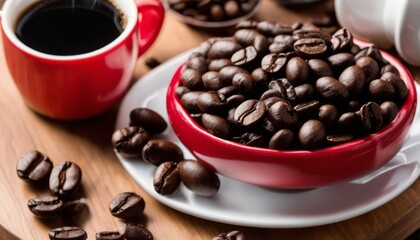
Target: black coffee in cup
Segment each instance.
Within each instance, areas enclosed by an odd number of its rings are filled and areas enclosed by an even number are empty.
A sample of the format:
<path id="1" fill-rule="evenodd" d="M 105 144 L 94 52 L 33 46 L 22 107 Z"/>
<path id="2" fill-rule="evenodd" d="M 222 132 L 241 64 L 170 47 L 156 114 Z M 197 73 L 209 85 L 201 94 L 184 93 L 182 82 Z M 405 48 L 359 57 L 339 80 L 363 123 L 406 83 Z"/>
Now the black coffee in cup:
<path id="1" fill-rule="evenodd" d="M 31 48 L 44 53 L 56 55 L 73 55 L 87 53 L 98 49 L 110 43 L 120 35 L 123 29 L 124 20 L 121 13 L 111 2 L 104 0 L 48 0 L 41 1 L 30 7 L 18 18 L 15 31 L 18 38 L 25 44 Z"/>

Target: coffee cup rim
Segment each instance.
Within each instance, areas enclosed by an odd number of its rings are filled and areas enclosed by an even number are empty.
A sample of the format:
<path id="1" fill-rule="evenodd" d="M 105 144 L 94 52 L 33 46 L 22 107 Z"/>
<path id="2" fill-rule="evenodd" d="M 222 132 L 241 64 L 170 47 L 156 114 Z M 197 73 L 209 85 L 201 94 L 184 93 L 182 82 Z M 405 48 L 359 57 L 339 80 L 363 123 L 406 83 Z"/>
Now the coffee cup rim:
<path id="1" fill-rule="evenodd" d="M 14 26 L 21 11 L 17 12 L 9 9 L 14 7 L 13 4 L 21 4 L 22 1 L 6 1 L 1 11 L 1 24 L 3 33 L 15 47 L 28 54 L 43 59 L 62 61 L 66 61 L 88 59 L 105 53 L 115 48 L 131 35 L 133 30 L 136 25 L 138 13 L 134 1 L 120 0 L 111 0 L 111 2 L 115 3 L 126 18 L 126 25 L 121 34 L 111 42 L 100 48 L 90 52 L 81 54 L 69 55 L 55 55 L 41 52 L 29 47 L 20 40 L 17 37 L 14 30 Z M 35 1 L 31 0 L 22 8 L 27 9 L 32 4 L 33 4 L 42 0 Z"/>

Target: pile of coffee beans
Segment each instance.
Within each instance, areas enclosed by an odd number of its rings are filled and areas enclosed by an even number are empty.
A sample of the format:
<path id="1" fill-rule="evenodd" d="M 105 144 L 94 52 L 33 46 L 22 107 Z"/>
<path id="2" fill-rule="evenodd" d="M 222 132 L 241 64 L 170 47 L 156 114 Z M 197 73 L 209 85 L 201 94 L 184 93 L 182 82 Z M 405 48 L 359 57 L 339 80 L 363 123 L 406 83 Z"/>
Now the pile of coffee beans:
<path id="1" fill-rule="evenodd" d="M 166 121 L 156 112 L 148 108 L 136 108 L 129 112 L 130 126 L 116 130 L 112 136 L 112 143 L 116 152 L 127 158 L 141 158 L 145 161 L 157 167 L 153 179 L 154 188 L 156 192 L 162 195 L 167 195 L 172 193 L 177 190 L 181 182 L 190 190 L 196 194 L 204 196 L 212 196 L 216 194 L 220 187 L 220 180 L 216 173 L 198 161 L 185 159 L 182 150 L 174 143 L 162 138 L 157 135 L 163 132 L 167 127 Z"/>
<path id="2" fill-rule="evenodd" d="M 224 21 L 236 18 L 247 14 L 253 10 L 256 6 L 259 0 L 168 0 L 169 7 L 174 10 L 185 16 L 193 18 L 197 20 L 215 22 L 220 21 Z"/>
<path id="3" fill-rule="evenodd" d="M 264 21 L 260 22 L 246 21 L 239 24 L 233 37 L 211 38 L 201 44 L 195 52 L 191 54 L 182 71 L 176 93 L 185 109 L 196 122 L 215 136 L 251 146 L 275 149 L 317 149 L 346 142 L 378 131 L 396 117 L 400 105 L 405 101 L 408 91 L 396 68 L 384 59 L 377 47 L 373 45 L 361 49 L 358 45 L 354 44 L 352 35 L 347 29 L 341 28 L 331 35 L 310 24 L 297 23 L 290 25 Z"/>

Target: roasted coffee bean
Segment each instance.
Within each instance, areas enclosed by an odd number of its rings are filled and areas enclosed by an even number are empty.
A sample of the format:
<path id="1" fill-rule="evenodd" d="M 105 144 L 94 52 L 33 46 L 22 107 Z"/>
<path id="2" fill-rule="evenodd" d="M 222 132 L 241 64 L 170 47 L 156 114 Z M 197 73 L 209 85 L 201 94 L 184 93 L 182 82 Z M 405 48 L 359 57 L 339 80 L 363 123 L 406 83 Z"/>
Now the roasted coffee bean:
<path id="1" fill-rule="evenodd" d="M 226 66 L 219 71 L 219 76 L 220 80 L 223 84 L 223 85 L 227 86 L 232 84 L 232 80 L 235 74 L 240 73 L 248 73 L 247 71 L 237 66 Z"/>
<path id="2" fill-rule="evenodd" d="M 205 165 L 200 162 L 192 160 L 182 160 L 178 165 L 179 173 L 182 181 L 187 188 L 193 192 L 199 195 L 206 196 L 211 196 L 216 195 L 220 187 L 220 182 L 219 178 L 212 170 L 208 169 Z"/>
<path id="3" fill-rule="evenodd" d="M 357 100 L 350 100 L 347 105 L 347 110 L 350 111 L 356 112 L 360 110 L 360 107 L 364 104 L 361 101 Z"/>
<path id="4" fill-rule="evenodd" d="M 222 6 L 217 4 L 213 5 L 212 5 L 210 9 L 210 15 L 214 21 L 220 21 L 224 19 L 225 17 L 225 12 Z"/>
<path id="5" fill-rule="evenodd" d="M 376 132 L 380 130 L 382 127 L 383 123 L 383 119 L 381 109 L 379 105 L 377 103 L 373 102 L 368 102 L 361 107 L 359 115 L 360 117 L 363 128 L 367 130 L 372 132 Z"/>
<path id="6" fill-rule="evenodd" d="M 203 84 L 201 75 L 197 70 L 186 68 L 187 69 L 183 69 L 180 77 L 182 84 L 192 91 L 197 90 L 202 90 L 203 88 Z"/>
<path id="7" fill-rule="evenodd" d="M 36 150 L 32 150 L 22 155 L 18 160 L 16 167 L 17 175 L 23 180 L 29 183 L 36 183 L 48 178 L 49 175 L 53 167 L 51 160 L 47 156 L 40 152 Z"/>
<path id="8" fill-rule="evenodd" d="M 366 81 L 369 83 L 373 80 L 378 78 L 379 76 L 379 65 L 373 58 L 366 56 L 365 57 L 361 57 L 356 60 L 356 65 L 360 67 L 364 70 L 366 78 Z"/>
<path id="9" fill-rule="evenodd" d="M 361 125 L 360 119 L 356 113 L 354 112 L 345 112 L 338 118 L 337 123 L 338 128 L 343 132 L 350 133 L 356 131 L 354 130 L 359 130 L 359 129 Z"/>
<path id="10" fill-rule="evenodd" d="M 279 92 L 281 97 L 291 102 L 295 101 L 296 97 L 296 92 L 294 88 L 290 82 L 286 78 L 282 78 L 280 79 L 271 81 L 268 86 L 269 88 L 275 90 Z"/>
<path id="11" fill-rule="evenodd" d="M 300 56 L 305 59 L 320 58 L 324 57 L 328 52 L 328 46 L 326 42 L 322 39 L 318 38 L 301 38 L 294 43 L 294 49 L 298 56 Z"/>
<path id="12" fill-rule="evenodd" d="M 328 57 L 327 59 L 335 75 L 338 76 L 343 70 L 352 65 L 354 65 L 355 61 L 354 57 L 352 54 L 348 53 L 338 53 Z"/>
<path id="13" fill-rule="evenodd" d="M 380 66 L 381 67 L 390 63 L 386 60 L 385 60 L 377 46 L 373 45 L 371 45 L 367 47 L 360 50 L 358 54 L 355 57 L 355 59 L 357 59 L 364 56 L 368 56 L 376 60 Z"/>
<path id="14" fill-rule="evenodd" d="M 307 82 L 309 77 L 310 72 L 310 68 L 307 62 L 301 58 L 299 57 L 292 57 L 288 62 L 286 66 L 286 76 L 287 80 L 289 80 L 292 85 L 295 86 L 300 85 Z"/>
<path id="15" fill-rule="evenodd" d="M 269 45 L 269 52 L 271 53 L 275 53 L 277 54 L 282 53 L 286 53 L 292 51 L 293 51 L 293 47 L 288 43 L 280 42 L 274 42 Z"/>
<path id="16" fill-rule="evenodd" d="M 285 128 L 292 128 L 296 126 L 297 122 L 297 114 L 292 105 L 284 101 L 278 101 L 271 105 L 268 111 L 268 115 L 270 119 L 274 124 L 276 126 L 280 129 Z"/>
<path id="17" fill-rule="evenodd" d="M 65 227 L 61 227 L 51 230 L 49 233 L 49 239 L 52 240 L 83 240 L 87 239 L 88 236 L 85 230 L 81 228 L 77 227 L 69 226 L 63 226 Z"/>
<path id="18" fill-rule="evenodd" d="M 142 149 L 144 146 L 151 138 L 150 134 L 146 130 L 141 127 L 133 126 L 116 130 L 113 134 L 111 139 L 114 147 L 115 151 L 124 156 L 130 158 L 140 157 Z"/>
<path id="19" fill-rule="evenodd" d="M 394 102 L 390 101 L 385 101 L 387 102 L 383 102 L 380 106 L 384 124 L 386 124 L 391 122 L 394 120 L 398 113 L 398 107 Z"/>
<path id="20" fill-rule="evenodd" d="M 239 50 L 233 54 L 231 58 L 231 62 L 235 65 L 239 66 L 243 66 L 249 64 L 251 64 L 255 62 L 257 58 L 257 50 L 253 47 L 255 46 L 249 46 L 247 47 Z"/>
<path id="21" fill-rule="evenodd" d="M 193 69 L 197 71 L 201 74 L 205 73 L 206 72 L 208 67 L 206 61 L 205 57 L 203 56 L 198 56 L 190 58 L 189 58 L 186 64 L 186 67 L 189 69 Z"/>
<path id="22" fill-rule="evenodd" d="M 246 239 L 245 235 L 242 232 L 238 231 L 235 230 L 228 233 L 221 233 L 216 236 L 211 239 L 213 240 L 246 240 Z"/>
<path id="23" fill-rule="evenodd" d="M 104 231 L 100 232 L 97 232 L 95 236 L 96 240 L 124 240 L 124 235 L 120 233 L 117 231 Z"/>
<path id="24" fill-rule="evenodd" d="M 380 74 L 382 75 L 388 72 L 392 73 L 399 77 L 400 77 L 400 75 L 398 69 L 394 66 L 390 64 L 386 64 L 388 65 L 384 65 L 381 69 Z"/>
<path id="25" fill-rule="evenodd" d="M 88 209 L 88 205 L 86 204 L 86 200 L 82 198 L 83 199 L 78 199 L 64 202 L 62 211 L 61 212 L 62 215 L 73 216 L 80 214 L 84 211 L 87 211 Z"/>
<path id="26" fill-rule="evenodd" d="M 264 136 L 260 134 L 252 133 L 247 133 L 249 132 L 242 134 L 241 136 L 235 137 L 232 138 L 233 141 L 240 143 L 244 145 L 256 147 L 262 147 L 260 148 L 266 147 L 266 140 Z"/>
<path id="27" fill-rule="evenodd" d="M 238 16 L 240 12 L 240 8 L 237 2 L 233 0 L 229 0 L 225 2 L 224 6 L 224 10 L 227 16 L 231 18 L 237 17 Z"/>
<path id="28" fill-rule="evenodd" d="M 203 85 L 206 90 L 212 91 L 216 91 L 221 88 L 226 86 L 225 82 L 221 80 L 218 72 L 214 71 L 209 71 L 202 75 L 202 79 Z"/>
<path id="29" fill-rule="evenodd" d="M 282 129 L 278 131 L 271 137 L 268 147 L 271 149 L 284 150 L 285 150 L 293 148 L 295 144 L 295 136 L 294 132 L 290 129 Z"/>
<path id="30" fill-rule="evenodd" d="M 160 65 L 161 64 L 160 61 L 159 62 L 156 58 L 152 57 L 147 57 L 145 60 L 145 64 L 150 68 L 152 69 Z"/>
<path id="31" fill-rule="evenodd" d="M 203 93 L 198 97 L 197 102 L 198 107 L 202 113 L 219 113 L 224 112 L 224 111 L 227 106 L 227 102 L 224 97 L 224 96 L 213 91 L 209 91 Z"/>
<path id="32" fill-rule="evenodd" d="M 209 71 L 219 71 L 223 68 L 227 66 L 233 65 L 230 59 L 215 59 L 211 61 L 210 62 L 208 68 Z"/>
<path id="33" fill-rule="evenodd" d="M 177 189 L 180 184 L 181 181 L 178 168 L 177 169 L 177 164 L 173 162 L 167 162 L 160 164 L 158 168 L 156 170 L 154 175 L 153 182 L 154 188 L 156 192 L 162 195 L 167 195 L 172 193 Z"/>
<path id="34" fill-rule="evenodd" d="M 255 83 L 259 84 L 263 84 L 268 81 L 268 77 L 269 79 L 267 72 L 265 71 L 260 67 L 252 71 L 251 75 Z"/>
<path id="35" fill-rule="evenodd" d="M 334 105 L 330 104 L 324 104 L 319 108 L 318 119 L 322 121 L 326 126 L 329 126 L 335 124 L 338 118 L 338 110 Z"/>
<path id="36" fill-rule="evenodd" d="M 63 208 L 63 202 L 57 197 L 38 197 L 40 198 L 36 198 L 30 199 L 27 203 L 27 205 L 29 209 L 32 213 L 38 217 L 45 218 L 49 218 L 58 216 L 61 212 Z"/>
<path id="37" fill-rule="evenodd" d="M 347 29 L 343 28 L 342 28 L 333 34 L 331 41 L 332 45 L 332 50 L 335 51 L 342 51 L 347 50 L 351 48 L 353 44 L 353 38 L 351 34 Z"/>
<path id="38" fill-rule="evenodd" d="M 307 83 L 297 86 L 294 87 L 295 92 L 296 96 L 296 99 L 300 101 L 300 102 L 312 100 L 315 98 L 315 89 L 312 84 Z"/>
<path id="39" fill-rule="evenodd" d="M 296 111 L 299 120 L 310 119 L 316 117 L 319 111 L 321 104 L 318 100 L 315 100 L 311 101 L 298 104 L 294 106 L 294 110 Z"/>
<path id="40" fill-rule="evenodd" d="M 170 161 L 171 162 L 180 162 L 183 158 L 183 153 L 181 149 L 177 145 L 170 141 L 162 139 L 152 139 L 142 148 L 142 156 L 143 160 L 156 166 L 159 166 L 161 163 Z"/>
<path id="41" fill-rule="evenodd" d="M 275 97 L 284 99 L 283 98 L 283 94 L 279 91 L 276 89 L 269 89 L 267 90 L 261 94 L 260 98 L 259 99 L 260 101 L 264 101 L 270 98 Z"/>
<path id="42" fill-rule="evenodd" d="M 227 98 L 238 93 L 237 88 L 231 85 L 229 86 L 227 86 L 218 90 L 217 93 L 222 95 L 226 98 Z"/>
<path id="43" fill-rule="evenodd" d="M 360 51 L 360 47 L 359 46 L 354 44 L 351 48 L 350 51 L 351 54 L 355 55 Z"/>
<path id="44" fill-rule="evenodd" d="M 182 96 L 186 93 L 191 91 L 190 89 L 185 86 L 177 86 L 175 90 L 175 93 L 178 98 L 181 99 Z"/>
<path id="45" fill-rule="evenodd" d="M 338 80 L 346 86 L 349 91 L 349 93 L 355 96 L 356 96 L 361 93 L 366 83 L 365 74 L 364 70 L 360 67 L 356 66 L 353 65 L 345 69 L 340 75 Z"/>
<path id="46" fill-rule="evenodd" d="M 201 120 L 204 128 L 208 130 L 212 135 L 225 139 L 227 139 L 231 134 L 231 129 L 229 123 L 223 118 L 216 115 L 208 114 L 207 115 L 206 113 L 202 115 L 202 119 Z"/>
<path id="47" fill-rule="evenodd" d="M 293 30 L 292 26 L 284 24 L 273 22 L 266 21 L 262 21 L 258 23 L 256 27 L 259 32 L 267 36 L 276 36 L 282 34 L 290 34 L 294 31 Z"/>
<path id="48" fill-rule="evenodd" d="M 295 40 L 304 39 L 320 39 L 324 41 L 328 46 L 331 45 L 331 35 L 328 34 L 321 31 L 319 31 L 319 29 L 315 27 L 315 29 L 304 29 L 302 28 L 298 30 L 294 31 L 292 36 Z M 305 25 L 311 27 L 313 26 L 307 25 Z"/>
<path id="49" fill-rule="evenodd" d="M 321 121 L 312 119 L 307 121 L 303 124 L 299 130 L 298 135 L 298 139 L 301 145 L 304 149 L 312 150 L 313 149 L 319 148 L 323 146 L 325 142 L 326 130 L 324 125 Z"/>
<path id="50" fill-rule="evenodd" d="M 65 198 L 69 197 L 76 191 L 79 186 L 81 182 L 82 174 L 80 167 L 76 164 L 72 162 L 68 161 L 64 161 L 59 163 L 52 169 L 49 180 L 49 187 L 52 194 L 61 198 Z"/>
<path id="51" fill-rule="evenodd" d="M 344 134 L 340 135 L 330 135 L 326 136 L 326 139 L 329 145 L 337 145 L 351 141 L 354 139 L 353 135 L 349 134 Z"/>
<path id="52" fill-rule="evenodd" d="M 330 101 L 336 101 L 341 102 L 345 100 L 349 97 L 349 92 L 347 88 L 344 84 L 337 80 L 333 78 L 329 77 L 321 77 L 323 78 L 319 78 L 316 82 L 316 89 L 318 93 L 320 93 L 323 98 Z"/>
<path id="53" fill-rule="evenodd" d="M 332 70 L 328 63 L 320 59 L 311 59 L 307 62 L 309 66 L 309 67 L 312 71 L 312 72 L 316 79 L 323 77 L 334 77 L 333 71 Z"/>
<path id="54" fill-rule="evenodd" d="M 146 131 L 152 134 L 155 134 L 163 132 L 167 127 L 167 123 L 166 122 L 160 114 L 151 109 L 147 108 L 143 108 L 139 107 L 141 108 L 136 108 L 131 111 L 129 116 L 130 120 L 130 126 L 136 126 L 144 128 Z"/>
<path id="55" fill-rule="evenodd" d="M 240 22 L 235 26 L 236 30 L 245 29 L 255 29 L 258 23 L 258 21 L 250 20 L 245 20 Z"/>
<path id="56" fill-rule="evenodd" d="M 153 235 L 146 227 L 141 224 L 137 223 L 132 223 L 128 222 L 119 226 L 119 232 L 123 234 L 126 240 L 153 240 Z"/>
<path id="57" fill-rule="evenodd" d="M 376 100 L 380 102 L 386 101 L 389 100 L 391 101 L 395 99 L 395 91 L 394 86 L 389 82 L 381 79 L 377 79 L 372 81 L 371 81 L 369 85 L 369 92 L 371 97 Z"/>
<path id="58" fill-rule="evenodd" d="M 237 107 L 234 114 L 234 119 L 237 124 L 244 127 L 248 127 L 254 125 L 261 120 L 262 120 L 265 114 L 265 107 L 264 102 L 253 99 L 251 99 L 244 102 Z"/>
<path id="59" fill-rule="evenodd" d="M 113 216 L 119 218 L 128 220 L 129 219 L 137 219 L 144 214 L 143 213 L 145 206 L 145 202 L 143 198 L 137 194 L 133 192 L 124 192 L 115 196 L 111 201 L 109 205 L 109 210 Z"/>
<path id="60" fill-rule="evenodd" d="M 234 53 L 242 48 L 242 46 L 238 43 L 232 39 L 221 39 L 216 41 L 215 41 L 210 48 L 208 52 L 208 57 L 209 59 L 213 59 L 230 58 Z"/>
<path id="61" fill-rule="evenodd" d="M 236 107 L 248 99 L 247 98 L 245 95 L 241 94 L 236 94 L 231 96 L 226 99 L 227 105 L 232 108 L 232 107 Z"/>
<path id="62" fill-rule="evenodd" d="M 400 103 L 404 102 L 404 101 L 408 95 L 408 90 L 406 85 L 402 79 L 395 74 L 391 72 L 387 72 L 383 74 L 382 75 L 380 79 L 381 79 L 390 83 L 393 87 L 395 91 L 395 97 L 396 101 Z"/>
<path id="63" fill-rule="evenodd" d="M 238 43 L 245 47 L 251 46 L 255 48 L 252 51 L 254 50 L 259 53 L 265 52 L 269 45 L 269 43 L 266 37 L 255 30 L 253 29 L 241 29 L 237 31 L 236 31 L 234 35 L 234 37 Z"/>
<path id="64" fill-rule="evenodd" d="M 254 89 L 254 85 L 255 85 L 251 75 L 248 73 L 238 73 L 234 75 L 232 81 L 232 85 L 242 93 L 251 93 Z"/>
<path id="65" fill-rule="evenodd" d="M 203 93 L 205 93 L 202 91 L 192 91 L 185 93 L 181 98 L 181 102 L 184 108 L 190 113 L 199 112 L 198 104 L 198 97 Z"/>
<path id="66" fill-rule="evenodd" d="M 267 55 L 262 59 L 261 66 L 263 70 L 269 73 L 276 73 L 283 69 L 285 67 L 287 60 L 287 56 L 284 54 L 276 54 L 272 53 Z"/>
<path id="67" fill-rule="evenodd" d="M 284 99 L 280 97 L 274 96 L 272 97 L 270 97 L 264 100 L 262 100 L 265 106 L 265 109 L 268 111 L 273 104 L 279 101 L 286 101 L 288 104 L 287 100 Z M 272 90 L 267 90 L 270 91 Z"/>

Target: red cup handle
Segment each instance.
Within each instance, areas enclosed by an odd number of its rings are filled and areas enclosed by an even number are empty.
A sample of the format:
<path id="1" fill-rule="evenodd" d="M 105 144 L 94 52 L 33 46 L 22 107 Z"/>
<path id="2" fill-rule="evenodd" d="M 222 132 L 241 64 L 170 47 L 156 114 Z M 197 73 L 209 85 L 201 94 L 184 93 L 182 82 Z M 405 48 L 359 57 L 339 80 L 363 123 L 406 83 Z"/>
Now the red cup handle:
<path id="1" fill-rule="evenodd" d="M 157 37 L 162 25 L 164 18 L 164 12 L 165 14 L 164 8 L 160 0 L 135 0 L 137 7 L 139 15 L 139 47 L 138 56 L 141 56 L 151 45 Z"/>

